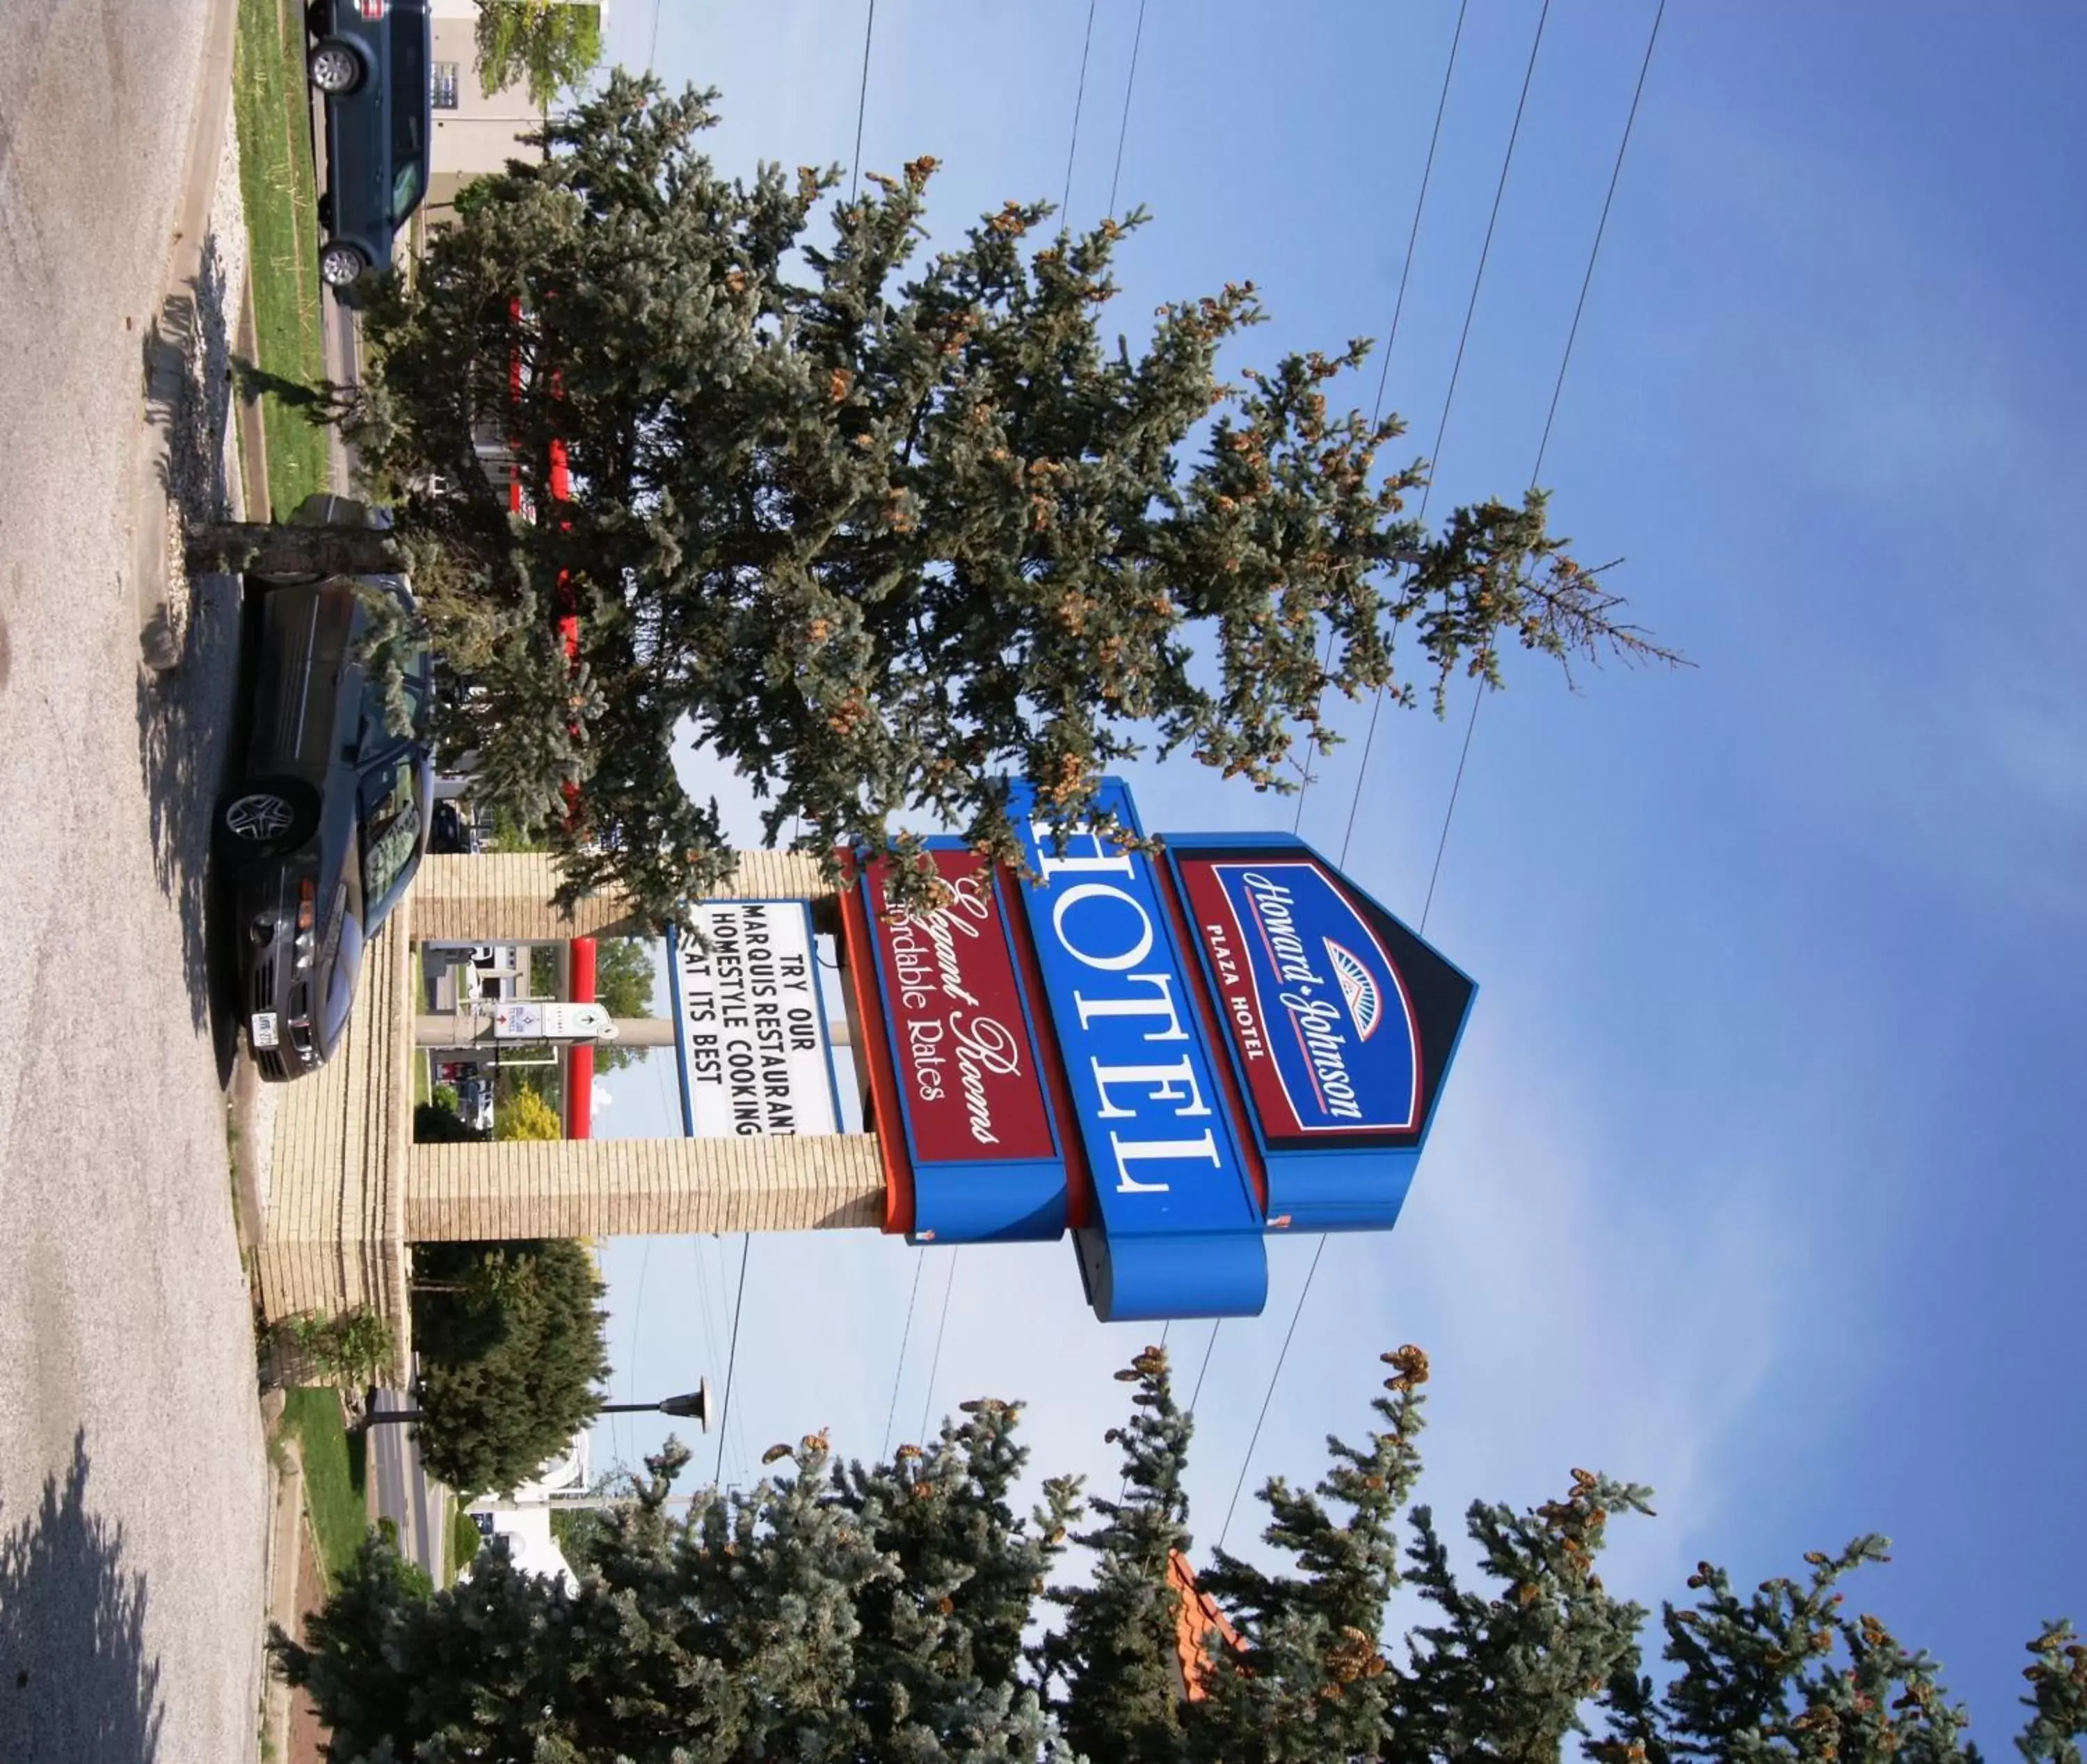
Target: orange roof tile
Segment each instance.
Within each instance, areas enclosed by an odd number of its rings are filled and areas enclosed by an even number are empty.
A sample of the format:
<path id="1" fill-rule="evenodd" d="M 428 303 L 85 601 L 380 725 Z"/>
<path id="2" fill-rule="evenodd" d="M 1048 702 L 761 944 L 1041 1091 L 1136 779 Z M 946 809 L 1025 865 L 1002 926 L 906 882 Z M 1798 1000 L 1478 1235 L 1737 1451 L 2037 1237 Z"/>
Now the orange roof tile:
<path id="1" fill-rule="evenodd" d="M 1201 1700 L 1206 1694 L 1203 1681 L 1209 1669 L 1207 1641 L 1214 1630 L 1226 1646 L 1236 1649 L 1241 1647 L 1240 1638 L 1213 1598 L 1200 1591 L 1192 1567 L 1182 1551 L 1170 1551 L 1167 1569 L 1167 1583 L 1180 1596 L 1180 1607 L 1176 1635 L 1177 1674 L 1184 1697 L 1189 1701 Z"/>

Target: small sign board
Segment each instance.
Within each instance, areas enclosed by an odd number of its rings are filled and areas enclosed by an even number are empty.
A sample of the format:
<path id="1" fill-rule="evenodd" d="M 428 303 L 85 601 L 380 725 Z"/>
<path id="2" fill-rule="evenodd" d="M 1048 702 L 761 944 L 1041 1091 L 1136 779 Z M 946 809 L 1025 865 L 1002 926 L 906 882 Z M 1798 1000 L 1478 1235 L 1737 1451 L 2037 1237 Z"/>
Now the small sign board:
<path id="1" fill-rule="evenodd" d="M 681 1084 L 684 1131 L 692 1137 L 829 1134 L 841 1131 L 839 1097 L 816 968 L 816 944 L 808 904 L 800 901 L 712 901 L 694 910 L 701 940 L 676 934 L 668 940 L 669 974 Z"/>
<path id="2" fill-rule="evenodd" d="M 597 1041 L 614 1039 L 617 1030 L 606 1008 L 597 1003 L 544 1000 L 518 1000 L 500 1005 L 493 1012 L 495 1039 L 521 1041 Z"/>

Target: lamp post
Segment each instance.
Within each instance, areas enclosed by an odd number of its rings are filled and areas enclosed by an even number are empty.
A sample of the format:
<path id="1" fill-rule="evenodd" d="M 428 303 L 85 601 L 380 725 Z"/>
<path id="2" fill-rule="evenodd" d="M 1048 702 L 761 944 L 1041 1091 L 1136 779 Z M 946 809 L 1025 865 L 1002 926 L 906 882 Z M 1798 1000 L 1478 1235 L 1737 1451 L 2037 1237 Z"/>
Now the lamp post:
<path id="1" fill-rule="evenodd" d="M 697 1419 L 702 1430 L 707 1431 L 714 1407 L 710 1380 L 706 1377 L 700 1382 L 698 1390 L 647 1403 L 605 1404 L 600 1406 L 596 1413 L 656 1412 L 676 1417 Z M 361 1424 L 364 1427 L 385 1424 L 418 1423 L 426 1420 L 425 1412 L 414 1408 L 366 1412 Z"/>

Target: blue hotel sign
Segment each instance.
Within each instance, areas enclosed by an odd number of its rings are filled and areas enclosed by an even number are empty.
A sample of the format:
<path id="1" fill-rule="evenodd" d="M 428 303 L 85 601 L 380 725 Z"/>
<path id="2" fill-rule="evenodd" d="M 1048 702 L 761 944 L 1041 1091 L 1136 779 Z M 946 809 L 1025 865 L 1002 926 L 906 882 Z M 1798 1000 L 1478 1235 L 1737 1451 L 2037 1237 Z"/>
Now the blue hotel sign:
<path id="1" fill-rule="evenodd" d="M 1258 1314 L 1266 1295 L 1261 1212 L 1230 1123 L 1216 1051 L 1206 1045 L 1192 955 L 1176 944 L 1164 883 L 1155 860 L 1089 830 L 1071 831 L 1061 842 L 1029 821 L 1018 799 L 1015 807 L 1031 879 L 1021 884 L 1022 899 L 1079 1127 L 1099 1221 L 1080 1235 L 1081 1263 L 1098 1310 L 1108 1316 L 1136 1318 Z M 1126 788 L 1113 781 L 1103 786 L 1096 807 L 1132 832 L 1141 833 Z"/>
<path id="2" fill-rule="evenodd" d="M 1396 1220 L 1475 991 L 1468 979 L 1300 841 L 1266 835 L 1167 836 L 1163 854 L 1133 850 L 1092 827 L 1054 832 L 1029 820 L 1033 799 L 1020 788 L 1012 807 L 1024 846 L 1024 870 L 991 876 L 953 840 L 929 842 L 945 876 L 960 879 L 949 914 L 932 922 L 891 914 L 870 876 L 845 905 L 851 974 L 864 1020 L 882 1025 L 864 1051 L 890 1188 L 886 1225 L 924 1242 L 1073 1236 L 1089 1298 L 1103 1320 L 1257 1314 L 1266 1298 L 1265 1235 L 1271 1230 L 1386 1229 Z M 1126 787 L 1106 782 L 1095 817 L 1143 836 Z"/>

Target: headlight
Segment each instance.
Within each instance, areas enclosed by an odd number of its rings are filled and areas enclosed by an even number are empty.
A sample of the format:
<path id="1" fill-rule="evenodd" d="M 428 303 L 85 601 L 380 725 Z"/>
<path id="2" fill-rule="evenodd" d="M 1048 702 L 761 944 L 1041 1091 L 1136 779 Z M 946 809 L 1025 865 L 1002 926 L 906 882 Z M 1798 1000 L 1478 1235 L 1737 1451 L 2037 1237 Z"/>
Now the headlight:
<path id="1" fill-rule="evenodd" d="M 315 946 L 314 928 L 316 886 L 314 880 L 305 878 L 299 881 L 296 921 L 297 930 L 293 947 L 295 965 L 300 970 L 308 970 L 312 965 Z"/>

